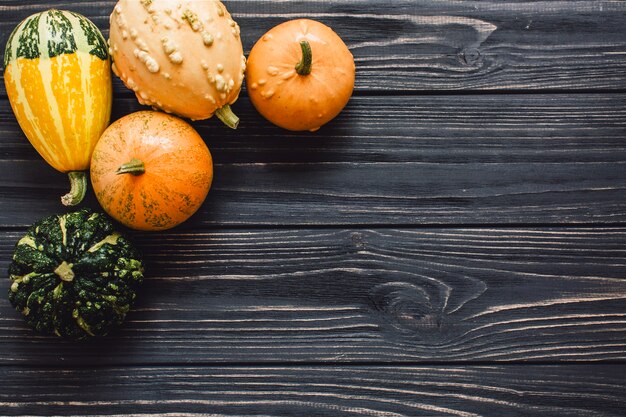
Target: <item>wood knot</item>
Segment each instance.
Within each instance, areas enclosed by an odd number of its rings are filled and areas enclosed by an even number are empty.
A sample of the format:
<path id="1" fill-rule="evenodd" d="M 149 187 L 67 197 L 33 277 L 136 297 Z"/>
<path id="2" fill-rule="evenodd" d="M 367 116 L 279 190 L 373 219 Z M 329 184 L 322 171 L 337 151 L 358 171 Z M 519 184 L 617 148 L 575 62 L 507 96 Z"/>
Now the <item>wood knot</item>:
<path id="1" fill-rule="evenodd" d="M 475 48 L 469 48 L 462 50 L 459 54 L 459 59 L 463 64 L 472 66 L 478 64 L 481 60 L 482 56 L 479 50 Z"/>
<path id="2" fill-rule="evenodd" d="M 363 249 L 365 247 L 364 236 L 361 232 L 355 232 L 351 234 L 351 239 L 355 247 L 359 249 Z"/>
<path id="3" fill-rule="evenodd" d="M 443 320 L 443 307 L 436 296 L 430 293 L 428 289 L 414 284 L 402 282 L 392 282 L 375 286 L 370 293 L 370 298 L 376 310 L 384 314 L 384 318 L 397 330 L 406 333 L 421 335 L 430 335 L 441 328 Z"/>

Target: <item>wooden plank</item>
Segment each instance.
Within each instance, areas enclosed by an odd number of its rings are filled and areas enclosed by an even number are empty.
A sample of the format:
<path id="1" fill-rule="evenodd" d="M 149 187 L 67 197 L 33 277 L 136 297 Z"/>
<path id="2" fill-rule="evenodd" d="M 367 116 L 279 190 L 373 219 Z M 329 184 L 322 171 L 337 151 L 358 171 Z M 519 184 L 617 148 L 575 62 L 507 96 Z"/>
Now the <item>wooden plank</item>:
<path id="1" fill-rule="evenodd" d="M 389 417 L 412 416 L 457 416 L 468 417 L 484 415 L 518 416 L 529 415 L 556 416 L 620 416 L 626 407 L 626 366 L 622 365 L 578 366 L 409 367 L 405 368 L 370 367 L 236 368 L 172 368 L 168 367 L 72 369 L 48 369 L 0 368 L 2 381 L 9 381 L 0 392 L 0 414 L 8 416 L 19 415 L 42 416 L 207 416 L 382 416 Z"/>
<path id="2" fill-rule="evenodd" d="M 216 119 L 192 123 L 209 146 L 216 162 L 222 164 L 247 163 L 399 162 L 444 163 L 503 163 L 624 162 L 626 153 L 626 94 L 584 94 L 580 95 L 558 94 L 442 96 L 405 97 L 401 96 L 369 97 L 354 97 L 342 115 L 315 134 L 288 132 L 272 125 L 258 114 L 249 101 L 242 100 L 233 107 L 241 118 L 240 128 L 235 131 L 226 128 Z M 0 160 L 35 160 L 40 159 L 23 134 L 7 101 L 0 99 Z M 115 102 L 112 121 L 136 111 L 148 109 L 131 98 L 117 98 Z"/>
<path id="3" fill-rule="evenodd" d="M 356 97 L 343 115 L 319 135 L 287 134 L 263 121 L 248 103 L 237 106 L 244 120 L 240 131 L 233 133 L 211 121 L 195 124 L 213 152 L 216 164 L 213 190 L 198 216 L 184 227 L 236 225 L 276 225 L 385 224 L 595 223 L 625 222 L 626 218 L 624 191 L 626 185 L 625 94 L 598 95 L 591 94 L 582 96 L 550 95 L 404 97 Z M 0 102 L 0 163 L 0 226 L 26 226 L 41 216 L 60 211 L 59 195 L 66 193 L 67 179 L 45 165 L 25 139 L 5 102 Z M 115 118 L 139 109 L 132 99 L 118 100 Z M 98 207 L 92 195 L 89 204 Z"/>
<path id="4" fill-rule="evenodd" d="M 306 17 L 319 20 L 333 27 L 344 39 L 354 53 L 358 68 L 357 91 L 401 91 L 560 89 L 626 89 L 625 69 L 626 33 L 623 23 L 626 18 L 626 3 L 619 1 L 581 0 L 575 1 L 510 1 L 488 0 L 469 1 L 402 0 L 391 3 L 368 0 L 346 0 L 330 2 L 319 0 L 281 2 L 248 0 L 244 1 L 228 1 L 227 5 L 242 28 L 242 37 L 246 53 L 266 30 L 288 19 Z M 72 9 L 90 17 L 107 35 L 108 17 L 116 1 L 44 1 L 28 5 L 19 0 L 3 0 L 0 5 L 3 18 L 0 24 L 0 45 L 4 45 L 12 29 L 29 14 L 51 7 Z M 116 91 L 126 91 L 118 81 Z"/>
<path id="5" fill-rule="evenodd" d="M 207 226 L 277 226 L 383 225 L 406 226 L 517 224 L 623 224 L 626 220 L 626 202 L 624 198 L 626 162 L 610 163 L 514 164 L 499 163 L 483 164 L 376 163 L 372 164 L 328 163 L 294 164 L 237 164 L 217 165 L 213 188 L 206 202 L 195 216 L 183 226 L 184 230 Z M 66 176 L 50 172 L 43 162 L 11 162 L 1 161 L 0 175 L 7 179 L 0 186 L 0 226 L 27 226 L 42 216 L 67 210 L 60 205 L 60 196 L 68 192 L 69 187 Z M 99 209 L 91 192 L 84 205 Z"/>
<path id="6" fill-rule="evenodd" d="M 212 363 L 308 363 L 326 361 L 345 363 L 376 361 L 385 363 L 493 361 L 626 361 L 626 228 L 598 228 L 590 229 L 476 230 L 472 229 L 378 230 L 226 230 L 210 232 L 133 235 L 147 259 L 147 279 L 136 307 L 123 328 L 106 339 L 76 344 L 33 334 L 4 297 L 0 297 L 0 364 L 53 365 Z M 4 232 L 0 237 L 0 270 L 6 270 L 15 242 L 22 236 L 17 232 Z M 9 290 L 9 279 L 0 280 L 0 294 Z"/>
<path id="7" fill-rule="evenodd" d="M 623 224 L 626 220 L 626 201 L 623 196 L 626 185 L 626 162 L 612 163 L 511 164 L 503 163 L 483 164 L 380 163 L 364 164 L 341 163 L 281 164 L 235 164 L 217 165 L 213 188 L 206 202 L 195 216 L 181 227 L 186 230 L 208 227 L 368 225 L 425 226 L 445 225 L 534 224 Z M 64 211 L 59 197 L 68 192 L 69 186 L 65 175 L 50 172 L 43 162 L 12 162 L 0 161 L 0 174 L 6 179 L 0 186 L 0 226 L 27 226 L 42 216 Z M 99 209 L 91 192 L 84 205 Z"/>

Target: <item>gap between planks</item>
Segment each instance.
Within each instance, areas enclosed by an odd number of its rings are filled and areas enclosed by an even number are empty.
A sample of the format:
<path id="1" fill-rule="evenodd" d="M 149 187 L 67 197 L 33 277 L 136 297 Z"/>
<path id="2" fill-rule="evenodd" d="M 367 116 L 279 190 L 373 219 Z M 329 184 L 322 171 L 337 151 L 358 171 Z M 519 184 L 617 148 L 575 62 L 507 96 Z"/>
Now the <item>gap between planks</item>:
<path id="1" fill-rule="evenodd" d="M 249 225 L 245 224 L 239 225 L 201 224 L 191 226 L 183 225 L 165 232 L 172 233 L 181 233 L 209 231 L 255 231 L 276 230 L 280 231 L 299 230 L 374 230 L 386 230 L 390 229 L 399 230 L 447 230 L 488 231 L 492 230 L 501 231 L 556 229 L 564 230 L 571 229 L 580 229 L 591 232 L 598 229 L 617 229 L 626 228 L 626 222 L 607 223 L 582 223 L 496 223 L 492 224 L 478 223 L 439 224 L 435 223 L 411 224 L 378 223 L 314 224 L 267 224 Z M 29 227 L 23 226 L 0 225 L 0 233 L 9 232 L 26 231 Z"/>
<path id="2" fill-rule="evenodd" d="M 495 89 L 491 90 L 487 89 L 479 90 L 406 90 L 354 90 L 352 97 L 420 97 L 453 96 L 503 96 L 510 95 L 514 96 L 523 95 L 595 95 L 599 94 L 606 95 L 615 95 L 626 94 L 626 89 L 607 89 L 603 88 L 589 89 L 564 89 L 560 88 L 554 89 L 538 89 Z M 122 92 L 114 92 L 114 99 L 129 99 L 136 96 L 129 90 Z M 9 99 L 3 86 L 0 86 L 0 101 Z M 241 91 L 238 101 L 242 99 L 248 99 L 248 94 L 245 86 Z"/>
<path id="3" fill-rule="evenodd" d="M 501 362 L 490 360 L 478 361 L 474 360 L 466 361 L 407 361 L 394 362 L 378 361 L 297 361 L 293 362 L 275 361 L 243 362 L 218 362 L 196 361 L 188 363 L 174 362 L 160 362 L 156 363 L 146 362 L 135 362 L 131 364 L 103 364 L 99 363 L 59 364 L 0 363 L 0 369 L 13 368 L 18 368 L 26 370 L 71 369 L 84 370 L 99 369 L 145 369 L 164 368 L 187 369 L 195 368 L 218 369 L 222 368 L 243 369 L 247 368 L 256 369 L 288 369 L 311 368 L 332 368 L 354 369 L 372 368 L 401 369 L 439 367 L 455 369 L 469 367 L 496 367 L 501 368 L 525 366 L 542 367 L 587 367 L 591 365 L 626 365 L 626 360 L 614 360 L 542 361 L 524 360 Z"/>

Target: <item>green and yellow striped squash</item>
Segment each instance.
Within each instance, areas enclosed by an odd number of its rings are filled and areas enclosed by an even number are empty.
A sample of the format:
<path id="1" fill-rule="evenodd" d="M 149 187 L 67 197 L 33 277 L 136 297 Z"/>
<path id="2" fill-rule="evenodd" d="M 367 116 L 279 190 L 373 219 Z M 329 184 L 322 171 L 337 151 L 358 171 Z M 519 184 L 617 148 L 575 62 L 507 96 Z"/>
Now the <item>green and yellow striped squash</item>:
<path id="1" fill-rule="evenodd" d="M 29 16 L 17 26 L 10 36 L 6 47 L 4 59 L 6 88 L 13 111 L 25 135 L 43 158 L 56 170 L 69 174 L 73 190 L 61 199 L 65 205 L 77 205 L 84 196 L 87 183 L 85 171 L 89 168 L 92 152 L 99 138 L 109 123 L 112 101 L 112 87 L 109 52 L 106 41 L 96 26 L 84 16 L 69 11 L 49 10 Z"/>

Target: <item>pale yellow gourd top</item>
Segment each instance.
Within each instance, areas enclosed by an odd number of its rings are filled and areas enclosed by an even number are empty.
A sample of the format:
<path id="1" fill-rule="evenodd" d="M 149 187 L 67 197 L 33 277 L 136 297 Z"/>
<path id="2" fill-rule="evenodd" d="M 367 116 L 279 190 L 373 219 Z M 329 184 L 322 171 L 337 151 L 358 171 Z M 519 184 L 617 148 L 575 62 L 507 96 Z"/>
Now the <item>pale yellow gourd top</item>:
<path id="1" fill-rule="evenodd" d="M 128 88 L 133 90 L 141 103 L 194 120 L 208 119 L 215 114 L 232 127 L 236 127 L 236 118 L 228 106 L 237 100 L 244 77 L 246 62 L 240 37 L 240 28 L 220 1 L 212 0 L 192 1 L 170 0 L 119 0 L 111 15 L 110 46 L 114 73 L 119 76 Z"/>

